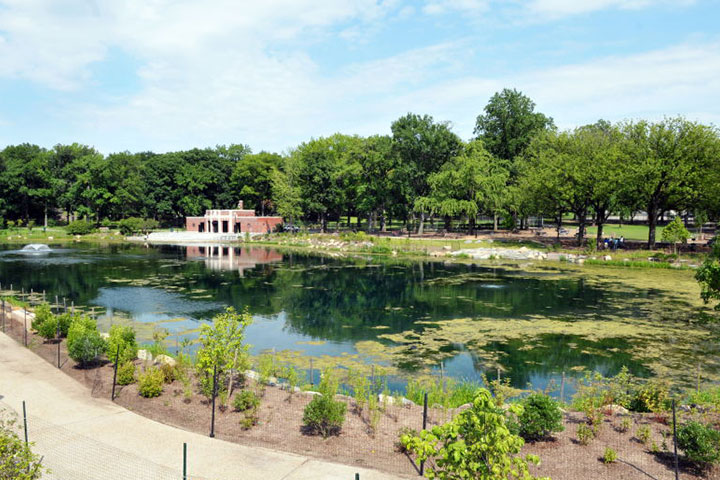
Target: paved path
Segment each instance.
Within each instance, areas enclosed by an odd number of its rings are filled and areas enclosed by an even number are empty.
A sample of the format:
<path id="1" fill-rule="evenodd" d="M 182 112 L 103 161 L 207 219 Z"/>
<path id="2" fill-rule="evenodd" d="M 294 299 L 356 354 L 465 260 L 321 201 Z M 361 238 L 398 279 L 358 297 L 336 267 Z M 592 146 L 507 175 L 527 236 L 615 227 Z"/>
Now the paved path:
<path id="1" fill-rule="evenodd" d="M 183 442 L 188 444 L 189 479 L 242 480 L 353 480 L 358 472 L 361 480 L 386 480 L 402 478 L 379 472 L 321 461 L 298 455 L 261 448 L 238 445 L 168 426 L 135 414 L 107 400 L 92 398 L 87 389 L 5 335 L 0 332 L 0 405 L 22 412 L 22 400 L 26 402 L 30 420 L 28 428 L 30 440 L 36 442 L 36 451 L 44 457 L 43 463 L 53 470 L 48 477 L 65 480 L 146 479 L 181 479 Z"/>

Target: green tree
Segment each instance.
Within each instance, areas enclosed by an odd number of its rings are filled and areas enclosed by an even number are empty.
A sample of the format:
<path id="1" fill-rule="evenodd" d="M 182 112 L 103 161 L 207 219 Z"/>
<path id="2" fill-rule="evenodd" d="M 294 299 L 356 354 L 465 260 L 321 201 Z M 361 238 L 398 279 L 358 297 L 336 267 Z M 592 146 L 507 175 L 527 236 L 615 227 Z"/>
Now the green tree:
<path id="1" fill-rule="evenodd" d="M 392 139 L 388 136 L 373 136 L 364 139 L 358 162 L 360 166 L 359 180 L 357 188 L 357 207 L 359 212 L 365 213 L 368 217 L 368 230 L 372 231 L 374 227 L 374 221 L 379 215 L 381 231 L 386 231 L 387 215 L 395 197 L 400 196 L 397 187 L 402 181 L 400 174 L 397 158 L 392 151 Z"/>
<path id="2" fill-rule="evenodd" d="M 663 242 L 671 243 L 673 246 L 673 252 L 677 254 L 677 243 L 685 243 L 690 236 L 690 232 L 686 229 L 682 220 L 679 215 L 674 217 L 674 218 L 663 230 L 661 238 Z"/>
<path id="3" fill-rule="evenodd" d="M 245 208 L 253 208 L 262 216 L 273 211 L 274 207 L 272 192 L 272 180 L 276 170 L 281 166 L 283 159 L 279 154 L 264 152 L 256 154 L 249 154 L 245 155 L 235 163 L 230 182 L 233 191 L 237 193 L 238 198 L 245 202 Z"/>
<path id="4" fill-rule="evenodd" d="M 720 301 L 720 242 L 716 241 L 710 253 L 696 272 L 695 277 L 701 287 L 701 295 L 705 303 L 713 301 Z M 720 302 L 715 305 L 715 309 L 720 311 Z"/>
<path id="5" fill-rule="evenodd" d="M 541 131 L 554 129 L 554 123 L 552 118 L 535 111 L 535 104 L 531 99 L 515 89 L 506 88 L 492 96 L 484 110 L 485 114 L 477 116 L 475 131 L 476 136 L 483 141 L 486 147 L 494 156 L 506 160 L 512 160 L 521 154 L 536 134 Z"/>
<path id="6" fill-rule="evenodd" d="M 419 436 L 403 435 L 400 440 L 407 450 L 416 455 L 418 460 L 430 462 L 426 475 L 430 478 L 437 478 L 442 480 L 461 479 L 496 480 L 519 479 L 528 480 L 536 478 L 529 473 L 528 463 L 539 463 L 539 459 L 535 455 L 518 456 L 524 443 L 523 439 L 511 433 L 507 425 L 503 411 L 495 406 L 490 392 L 485 389 L 479 389 L 473 401 L 472 407 L 462 412 L 449 422 L 421 432 Z M 511 409 L 516 413 L 521 413 L 521 407 L 512 404 Z"/>
<path id="7" fill-rule="evenodd" d="M 431 116 L 427 115 L 422 116 L 409 113 L 393 122 L 391 126 L 393 137 L 393 153 L 398 156 L 402 172 L 398 177 L 404 179 L 408 185 L 406 191 L 408 195 L 407 204 L 418 208 L 420 216 L 418 228 L 418 235 L 423 233 L 425 216 L 427 212 L 424 207 L 427 203 L 417 200 L 423 197 L 428 197 L 430 190 L 429 177 L 434 173 L 438 172 L 445 163 L 457 155 L 462 147 L 462 143 L 458 136 L 451 131 L 449 123 L 445 122 L 436 123 Z"/>
<path id="8" fill-rule="evenodd" d="M 215 316 L 211 324 L 205 324 L 201 326 L 199 339 L 201 346 L 197 353 L 196 368 L 200 377 L 204 394 L 212 396 L 213 370 L 217 367 L 218 381 L 223 388 L 227 380 L 227 398 L 231 398 L 234 377 L 238 372 L 243 373 L 249 366 L 248 354 L 249 346 L 243 343 L 245 330 L 252 322 L 252 315 L 246 310 L 241 314 L 237 313 L 233 307 L 228 307 L 225 312 Z"/>
<path id="9" fill-rule="evenodd" d="M 429 197 L 421 197 L 416 201 L 421 205 L 419 209 L 437 213 L 448 219 L 454 216 L 462 215 L 468 217 L 471 233 L 474 233 L 476 216 L 482 211 L 496 212 L 500 204 L 500 199 L 508 178 L 508 171 L 499 164 L 484 147 L 482 141 L 476 140 L 466 145 L 460 154 L 443 165 L 439 172 L 432 174 L 429 179 L 431 190 Z"/>
<path id="10" fill-rule="evenodd" d="M 648 217 L 649 232 L 648 237 L 648 248 L 654 248 L 656 241 L 656 228 L 659 217 L 669 210 L 692 210 L 693 204 L 698 203 L 702 195 L 703 180 L 707 175 L 711 175 L 720 155 L 720 143 L 716 129 L 677 117 L 654 123 L 643 121 L 625 123 L 621 128 L 625 138 L 623 144 L 627 160 L 625 167 L 627 173 L 626 180 L 632 195 L 643 205 Z"/>

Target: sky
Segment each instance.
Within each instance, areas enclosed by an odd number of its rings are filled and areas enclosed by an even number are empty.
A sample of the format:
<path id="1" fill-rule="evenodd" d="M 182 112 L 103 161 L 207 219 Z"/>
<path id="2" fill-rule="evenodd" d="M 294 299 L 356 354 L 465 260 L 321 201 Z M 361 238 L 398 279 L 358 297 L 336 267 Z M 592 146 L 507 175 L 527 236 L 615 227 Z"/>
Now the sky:
<path id="1" fill-rule="evenodd" d="M 30 142 L 46 147 L 75 142 L 90 145 L 105 153 L 120 151 L 170 151 L 245 143 L 255 150 L 283 152 L 307 140 L 336 133 L 367 135 L 390 133 L 391 122 L 410 111 L 450 123 L 454 132 L 466 140 L 472 138 L 476 119 L 494 93 L 505 88 L 516 88 L 535 101 L 537 110 L 552 117 L 559 128 L 566 129 L 603 119 L 615 121 L 682 115 L 689 119 L 720 126 L 720 0 L 201 0 L 0 0 L 0 146 Z"/>

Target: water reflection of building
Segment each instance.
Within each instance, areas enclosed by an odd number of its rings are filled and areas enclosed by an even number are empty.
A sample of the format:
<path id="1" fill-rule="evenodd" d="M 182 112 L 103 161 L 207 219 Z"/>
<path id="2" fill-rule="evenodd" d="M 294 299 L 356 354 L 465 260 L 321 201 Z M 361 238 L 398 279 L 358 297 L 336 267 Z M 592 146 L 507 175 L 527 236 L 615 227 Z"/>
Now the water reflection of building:
<path id="1" fill-rule="evenodd" d="M 206 246 L 187 246 L 187 259 L 204 258 L 204 262 L 207 268 L 211 270 L 237 270 L 241 276 L 245 270 L 253 268 L 257 265 L 282 261 L 282 255 L 276 251 L 260 248 L 250 248 L 210 245 Z"/>

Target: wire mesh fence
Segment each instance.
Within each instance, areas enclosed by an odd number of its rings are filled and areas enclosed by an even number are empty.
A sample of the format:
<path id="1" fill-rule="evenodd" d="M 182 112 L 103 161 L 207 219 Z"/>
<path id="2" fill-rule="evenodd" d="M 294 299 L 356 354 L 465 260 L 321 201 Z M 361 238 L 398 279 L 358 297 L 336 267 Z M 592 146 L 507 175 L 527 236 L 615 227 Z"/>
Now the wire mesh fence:
<path id="1" fill-rule="evenodd" d="M 178 480 L 183 479 L 206 480 L 203 476 L 193 475 L 183 476 L 182 465 L 183 459 L 182 444 L 178 449 L 178 470 L 152 462 L 133 453 L 113 447 L 88 437 L 67 426 L 57 425 L 30 414 L 23 418 L 22 412 L 16 411 L 4 402 L 0 402 L 0 415 L 6 418 L 15 418 L 17 433 L 22 437 L 23 424 L 27 424 L 27 438 L 33 445 L 32 450 L 41 457 L 43 467 L 48 470 L 42 475 L 42 479 L 61 480 L 132 480 Z"/>
<path id="2" fill-rule="evenodd" d="M 304 410 L 315 394 L 311 392 L 290 392 L 277 379 L 269 385 L 260 386 L 248 381 L 246 388 L 255 388 L 262 399 L 256 418 L 246 423 L 246 413 L 233 411 L 231 399 L 218 399 L 215 423 L 211 428 L 212 404 L 197 393 L 187 398 L 181 382 L 170 383 L 161 397 L 150 399 L 139 397 L 136 384 L 119 387 L 116 402 L 144 415 L 194 432 L 209 432 L 212 428 L 217 438 L 246 445 L 266 447 L 401 475 L 419 475 L 420 467 L 413 457 L 403 452 L 399 439 L 403 433 L 412 433 L 446 423 L 468 407 L 448 408 L 430 401 L 425 418 L 422 402 L 411 402 L 399 396 L 381 395 L 381 389 L 372 390 L 362 401 L 349 395 L 338 395 L 337 399 L 345 403 L 347 411 L 341 430 L 327 438 L 309 433 L 303 425 Z M 587 480 L 609 478 L 669 480 L 673 479 L 720 478 L 717 471 L 703 471 L 679 458 L 676 478 L 671 412 L 637 414 L 612 405 L 599 408 L 598 419 L 589 418 L 587 413 L 569 410 L 563 414 L 563 431 L 553 435 L 551 440 L 528 442 L 522 452 L 537 454 L 543 463 L 534 472 L 556 479 L 583 477 Z M 36 442 L 38 451 L 52 472 L 47 478 L 69 479 L 76 478 L 102 479 L 109 478 L 182 478 L 181 470 L 156 465 L 134 454 L 110 447 L 67 428 L 51 424 L 29 416 L 30 441 Z M 93 369 L 93 395 L 110 398 L 112 385 L 112 367 Z M 6 321 L 6 315 L 1 315 L 6 332 L 21 344 L 26 330 L 18 316 Z M 55 362 L 54 350 L 36 352 L 51 363 Z M 684 407 L 678 409 L 680 423 L 691 417 Z M 560 398 L 569 401 L 571 394 L 565 395 L 562 381 Z M 68 358 L 63 350 L 61 362 L 64 366 Z M 319 380 L 319 375 L 310 374 L 310 379 Z M 201 478 L 191 474 L 188 478 Z"/>

